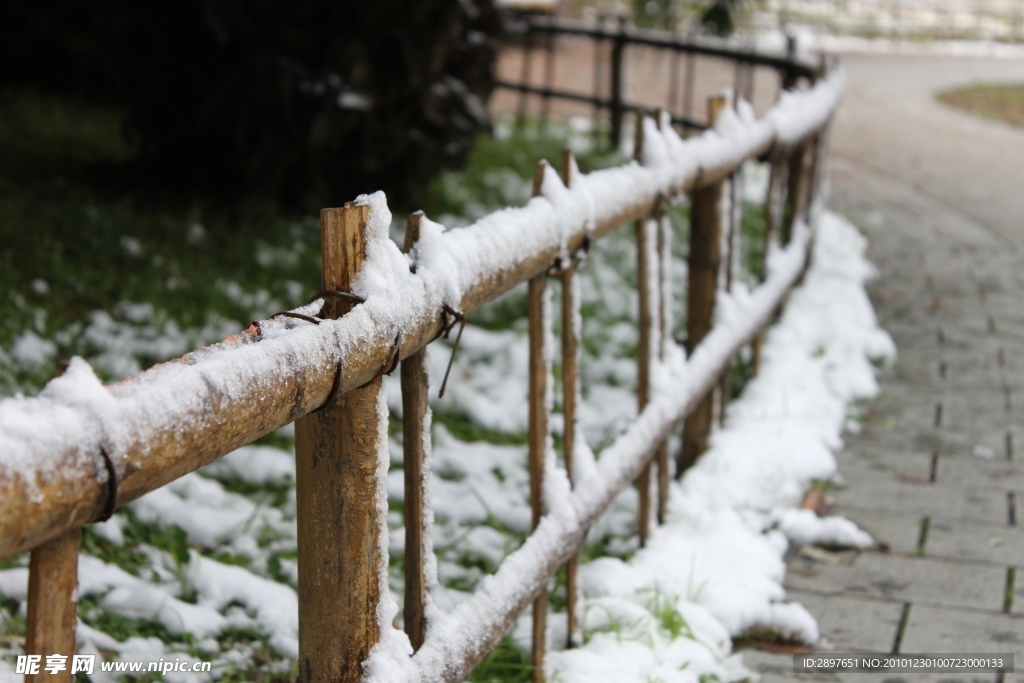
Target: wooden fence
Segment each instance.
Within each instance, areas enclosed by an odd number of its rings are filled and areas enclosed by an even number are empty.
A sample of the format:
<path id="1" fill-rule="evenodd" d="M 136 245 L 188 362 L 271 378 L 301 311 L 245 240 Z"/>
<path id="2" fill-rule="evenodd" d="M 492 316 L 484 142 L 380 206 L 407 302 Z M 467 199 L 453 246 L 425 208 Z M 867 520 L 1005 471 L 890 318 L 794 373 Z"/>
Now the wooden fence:
<path id="1" fill-rule="evenodd" d="M 718 126 L 686 141 L 678 137 L 665 114 L 639 121 L 636 162 L 583 175 L 566 152 L 560 176 L 544 161 L 538 166 L 533 199 L 524 207 L 496 212 L 463 229 L 443 233 L 420 214 L 409 218 L 404 257 L 387 237 L 389 214 L 380 194 L 322 212 L 323 280 L 319 303 L 255 324 L 240 334 L 105 388 L 83 362 L 75 362 L 35 398 L 5 399 L 0 410 L 0 560 L 31 549 L 26 652 L 41 655 L 74 652 L 76 567 L 82 525 L 109 517 L 117 508 L 295 420 L 296 454 L 300 676 L 302 681 L 357 681 L 369 671 L 387 671 L 390 680 L 461 681 L 500 640 L 523 610 L 533 604 L 535 680 L 542 678 L 547 582 L 568 562 L 570 614 L 575 615 L 576 550 L 590 527 L 625 486 L 639 482 L 641 542 L 664 512 L 670 466 L 666 440 L 681 421 L 685 443 L 676 468 L 683 471 L 705 447 L 724 373 L 742 345 L 753 344 L 806 266 L 824 171 L 827 130 L 844 88 L 842 72 L 815 73 L 791 61 L 780 67 L 791 90 L 760 120 L 735 113 L 723 96 L 709 101 L 708 121 Z M 433 563 L 427 484 L 430 474 L 425 346 L 469 314 L 521 282 L 529 282 L 529 460 L 534 530 L 466 602 L 447 615 L 433 608 L 430 596 Z M 580 353 L 578 262 L 593 241 L 632 222 L 639 245 L 639 417 L 599 458 L 595 471 L 582 481 L 572 478 Z M 736 320 L 711 326 L 715 299 L 730 286 L 729 194 L 723 188 L 746 160 L 770 161 L 764 277 Z M 396 636 L 381 600 L 387 592 L 386 510 L 387 408 L 381 397 L 381 375 L 401 365 L 406 489 L 406 564 L 405 629 L 416 653 L 395 651 Z M 691 195 L 686 363 L 658 364 L 673 342 L 663 327 L 668 253 L 656 221 L 668 200 L 683 192 Z M 547 467 L 550 358 L 544 291 L 551 277 L 562 280 L 562 366 L 565 389 L 565 470 Z M 672 392 L 654 392 L 650 376 L 655 369 L 678 374 Z M 552 501 L 544 491 L 564 493 Z"/>

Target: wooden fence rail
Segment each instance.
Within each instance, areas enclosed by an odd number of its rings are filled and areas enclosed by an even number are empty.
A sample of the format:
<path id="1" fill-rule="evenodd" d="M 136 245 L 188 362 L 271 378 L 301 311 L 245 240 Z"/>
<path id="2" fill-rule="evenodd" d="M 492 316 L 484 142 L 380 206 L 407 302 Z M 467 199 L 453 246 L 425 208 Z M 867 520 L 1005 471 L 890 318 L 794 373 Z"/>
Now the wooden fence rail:
<path id="1" fill-rule="evenodd" d="M 75 573 L 81 526 L 292 421 L 296 421 L 300 680 L 353 681 L 384 670 L 391 681 L 462 680 L 499 641 L 522 611 L 533 604 L 535 678 L 543 676 L 547 583 L 564 564 L 569 564 L 569 645 L 576 645 L 576 552 L 587 531 L 624 487 L 636 481 L 641 492 L 640 534 L 663 517 L 669 470 L 667 439 L 678 423 L 709 402 L 732 358 L 758 335 L 806 266 L 825 150 L 821 142 L 843 91 L 843 74 L 836 69 L 799 92 L 786 93 L 762 119 L 743 118 L 717 100 L 710 104 L 717 128 L 683 142 L 665 116 L 638 122 L 637 162 L 584 175 L 566 153 L 561 176 L 543 162 L 538 167 L 533 199 L 524 207 L 493 213 L 468 228 L 445 232 L 421 215 L 411 216 L 403 255 L 387 236 L 390 214 L 380 193 L 322 213 L 323 293 L 298 314 L 258 322 L 239 335 L 105 388 L 80 359 L 34 398 L 5 399 L 0 405 L 0 560 L 31 549 L 28 653 L 49 654 L 73 644 Z M 433 608 L 429 592 L 436 575 L 431 545 L 429 427 L 424 346 L 473 311 L 522 282 L 529 282 L 529 447 L 533 533 L 466 602 L 447 615 Z M 580 320 L 576 257 L 608 232 L 633 221 L 639 252 L 640 331 L 639 416 L 591 468 L 577 469 Z M 726 183 L 747 159 L 771 159 L 773 196 L 767 212 L 782 223 L 769 234 L 763 278 L 738 320 L 711 328 L 711 308 L 729 285 L 719 250 Z M 380 377 L 401 363 L 407 528 L 405 626 L 414 654 L 405 650 L 384 608 L 387 589 L 386 512 L 387 412 Z M 667 200 L 686 191 L 693 197 L 688 359 L 668 362 L 668 239 L 661 214 Z M 565 471 L 554 467 L 549 427 L 551 359 L 547 281 L 553 275 L 563 280 L 562 368 L 566 390 Z M 654 365 L 672 377 L 672 391 L 655 390 Z M 705 438 L 711 421 L 703 420 L 698 436 Z M 698 453 L 688 450 L 679 471 Z"/>

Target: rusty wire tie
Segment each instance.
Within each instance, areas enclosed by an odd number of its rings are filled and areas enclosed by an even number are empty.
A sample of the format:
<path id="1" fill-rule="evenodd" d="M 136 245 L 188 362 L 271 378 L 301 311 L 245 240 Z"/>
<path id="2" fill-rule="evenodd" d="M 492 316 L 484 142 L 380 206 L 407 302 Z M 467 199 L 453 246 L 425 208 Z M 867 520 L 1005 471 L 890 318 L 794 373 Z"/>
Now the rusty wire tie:
<path id="1" fill-rule="evenodd" d="M 453 329 L 456 322 L 460 323 L 459 330 L 454 343 L 448 365 L 440 388 L 438 397 L 443 398 L 450 372 L 453 366 L 455 355 L 460 343 L 461 337 L 467 321 L 467 317 L 464 313 L 445 304 L 442 308 L 441 315 L 442 330 L 439 332 L 438 337 L 442 336 L 447 339 L 451 330 Z M 452 319 L 451 323 L 448 322 L 448 315 L 452 315 Z"/>
<path id="2" fill-rule="evenodd" d="M 548 277 L 560 277 L 567 273 L 570 268 L 582 265 L 589 258 L 592 241 L 590 234 L 588 233 L 584 235 L 583 241 L 580 246 L 569 256 L 570 263 L 567 265 L 563 265 L 563 257 L 560 255 L 556 257 L 546 273 Z"/>
<path id="3" fill-rule="evenodd" d="M 377 374 L 370 380 L 359 387 L 360 389 L 365 387 L 380 379 L 385 375 L 389 375 L 398 367 L 401 347 L 401 331 L 399 331 L 395 339 L 393 346 L 393 351 L 389 353 Z"/>
<path id="4" fill-rule="evenodd" d="M 308 304 L 325 297 L 332 296 L 349 299 L 358 303 L 365 303 L 365 299 L 357 295 L 347 292 L 336 290 L 323 290 L 312 297 L 307 303 Z M 318 326 L 325 319 L 289 311 L 285 311 L 272 315 L 269 319 L 281 317 L 287 317 L 302 320 Z M 257 337 L 262 338 L 262 330 L 261 321 L 251 321 L 250 326 L 255 328 Z"/>
<path id="5" fill-rule="evenodd" d="M 120 481 L 116 467 L 112 459 L 104 447 L 101 444 L 100 451 L 108 475 L 108 479 L 106 483 L 107 489 L 106 499 L 102 510 L 100 514 L 93 522 L 104 522 L 110 519 L 117 507 Z"/>
<path id="6" fill-rule="evenodd" d="M 354 301 L 357 303 L 365 303 L 365 298 L 359 296 L 351 293 L 338 290 L 322 290 L 311 298 L 307 303 L 311 303 L 321 298 L 325 298 L 329 296 L 344 298 Z"/>

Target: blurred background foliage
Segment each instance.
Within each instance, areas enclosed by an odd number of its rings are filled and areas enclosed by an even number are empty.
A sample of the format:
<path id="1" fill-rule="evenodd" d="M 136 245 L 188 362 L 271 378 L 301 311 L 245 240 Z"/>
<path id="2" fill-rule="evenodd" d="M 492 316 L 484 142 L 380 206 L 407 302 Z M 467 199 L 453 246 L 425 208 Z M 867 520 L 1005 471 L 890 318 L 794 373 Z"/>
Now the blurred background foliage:
<path id="1" fill-rule="evenodd" d="M 0 88 L 30 88 L 120 110 L 131 150 L 103 168 L 115 183 L 149 181 L 163 189 L 259 195 L 310 209 L 382 188 L 401 206 L 442 169 L 465 161 L 476 133 L 489 128 L 486 104 L 493 86 L 494 37 L 500 26 L 493 0 L 409 0 L 368 3 L 341 3 L 324 0 L 187 0 L 175 3 L 125 0 L 9 0 L 0 5 Z"/>

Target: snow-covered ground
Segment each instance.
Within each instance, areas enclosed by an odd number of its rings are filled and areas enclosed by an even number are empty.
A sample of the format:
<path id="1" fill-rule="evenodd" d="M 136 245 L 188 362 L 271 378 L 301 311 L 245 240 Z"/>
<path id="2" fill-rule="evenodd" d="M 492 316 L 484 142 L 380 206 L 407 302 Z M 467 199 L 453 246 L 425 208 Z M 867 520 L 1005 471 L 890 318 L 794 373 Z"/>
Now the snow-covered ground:
<path id="1" fill-rule="evenodd" d="M 841 447 L 841 431 L 851 424 L 850 403 L 877 390 L 874 364 L 892 358 L 893 342 L 877 325 L 863 286 L 873 270 L 864 259 L 865 239 L 843 218 L 820 209 L 812 266 L 766 338 L 760 374 L 728 408 L 724 427 L 714 433 L 709 452 L 672 488 L 668 522 L 654 532 L 646 548 L 636 546 L 637 491 L 628 486 L 588 535 L 583 548 L 581 622 L 583 647 L 562 651 L 566 639 L 563 588 L 553 586 L 548 670 L 553 680 L 738 680 L 748 676 L 731 640 L 756 627 L 811 644 L 819 636 L 812 616 L 785 597 L 783 557 L 790 543 L 820 543 L 867 547 L 873 540 L 844 519 L 822 519 L 798 506 L 810 485 L 835 476 L 834 450 Z M 287 427 L 268 445 L 245 447 L 134 502 L 105 523 L 87 529 L 80 569 L 80 649 L 126 660 L 172 658 L 213 660 L 213 678 L 256 669 L 288 675 L 297 656 L 296 541 L 293 436 Z M 527 341 L 522 311 L 525 292 L 521 286 L 479 313 L 465 331 L 444 400 L 434 400 L 432 488 L 439 586 L 434 597 L 440 610 L 452 611 L 523 541 L 531 526 L 525 449 Z M 636 247 L 629 230 L 620 230 L 597 242 L 580 276 L 583 301 L 582 433 L 596 456 L 636 417 Z M 129 373 L 139 355 L 156 352 L 137 340 L 173 339 L 169 352 L 209 332 L 163 335 L 175 321 L 150 329 L 159 312 L 124 309 L 117 330 L 96 318 L 89 325 L 126 340 L 119 357 L 116 344 L 99 345 L 98 358 Z M 400 430 L 391 430 L 392 471 L 388 481 L 392 596 L 401 605 L 403 534 Z M 0 628 L 13 633 L 24 613 L 27 572 L 23 556 L 20 565 L 0 570 Z M 748 208 L 765 197 L 765 168 L 748 163 L 742 189 Z M 529 179 L 501 173 L 495 180 L 509 204 L 528 195 Z M 51 353 L 46 339 L 24 337 L 10 355 L 28 362 Z M 12 657 L 21 651 L 18 638 L 0 638 L 0 680 L 14 679 Z M 434 378 L 442 376 L 450 349 L 441 341 L 429 355 Z M 401 410 L 397 376 L 385 379 L 392 411 Z M 511 641 L 526 648 L 529 614 L 522 615 Z M 676 248 L 672 280 L 685 281 L 685 250 Z M 755 280 L 738 258 L 737 297 Z M 676 212 L 674 244 L 684 246 L 686 227 Z M 684 321 L 681 287 L 675 286 L 675 320 Z M 561 432 L 557 385 L 554 433 Z M 193 674 L 168 674 L 166 680 L 196 680 Z"/>

